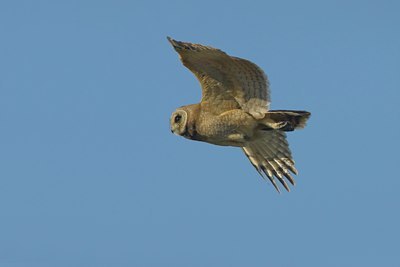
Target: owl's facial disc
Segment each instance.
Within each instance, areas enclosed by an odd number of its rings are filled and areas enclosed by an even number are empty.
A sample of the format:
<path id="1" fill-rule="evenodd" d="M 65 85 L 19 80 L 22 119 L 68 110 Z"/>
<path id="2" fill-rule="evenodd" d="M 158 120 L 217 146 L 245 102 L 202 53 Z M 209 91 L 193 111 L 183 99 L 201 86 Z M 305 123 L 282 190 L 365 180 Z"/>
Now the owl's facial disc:
<path id="1" fill-rule="evenodd" d="M 187 112 L 183 110 L 179 110 L 178 108 L 172 115 L 170 119 L 170 123 L 171 131 L 172 132 L 177 135 L 181 135 L 180 136 L 184 135 L 187 130 Z"/>

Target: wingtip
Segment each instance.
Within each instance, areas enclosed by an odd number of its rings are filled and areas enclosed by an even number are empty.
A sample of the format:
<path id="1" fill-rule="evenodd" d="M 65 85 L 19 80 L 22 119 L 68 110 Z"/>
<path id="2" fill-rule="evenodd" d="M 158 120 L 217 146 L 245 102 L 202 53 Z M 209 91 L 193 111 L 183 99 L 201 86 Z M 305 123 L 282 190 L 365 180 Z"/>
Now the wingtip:
<path id="1" fill-rule="evenodd" d="M 172 44 L 172 46 L 175 40 L 169 36 L 165 37 L 167 38 L 168 42 Z"/>
<path id="2" fill-rule="evenodd" d="M 173 47 L 173 48 L 177 51 L 182 49 L 181 44 L 182 46 L 181 42 L 178 41 L 174 39 L 169 36 L 167 36 L 167 39 L 169 42 Z"/>
<path id="3" fill-rule="evenodd" d="M 268 176 L 267 174 L 267 177 L 270 181 L 278 193 L 281 194 L 281 192 L 276 182 L 275 181 L 274 177 L 272 176 Z"/>
<path id="4" fill-rule="evenodd" d="M 287 170 L 283 172 L 284 175 L 293 186 L 297 185 L 296 184 L 296 182 L 294 178 L 293 178 L 288 170 Z"/>
<path id="5" fill-rule="evenodd" d="M 279 188 L 276 184 L 273 184 L 278 194 L 281 194 L 281 192 Z"/>
<path id="6" fill-rule="evenodd" d="M 275 181 L 273 174 L 271 173 L 270 172 L 267 168 L 264 167 L 266 166 L 261 165 L 261 169 L 270 181 L 278 193 L 280 194 L 281 192 L 278 186 Z"/>

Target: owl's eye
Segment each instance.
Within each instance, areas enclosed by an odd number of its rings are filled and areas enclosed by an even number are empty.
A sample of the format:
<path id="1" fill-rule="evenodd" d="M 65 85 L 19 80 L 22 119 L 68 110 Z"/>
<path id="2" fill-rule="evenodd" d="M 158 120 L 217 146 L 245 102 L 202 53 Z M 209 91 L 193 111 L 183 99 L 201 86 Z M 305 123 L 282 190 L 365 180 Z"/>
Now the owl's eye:
<path id="1" fill-rule="evenodd" d="M 176 115 L 174 119 L 175 124 L 176 123 L 180 122 L 180 121 L 182 117 L 181 115 Z"/>

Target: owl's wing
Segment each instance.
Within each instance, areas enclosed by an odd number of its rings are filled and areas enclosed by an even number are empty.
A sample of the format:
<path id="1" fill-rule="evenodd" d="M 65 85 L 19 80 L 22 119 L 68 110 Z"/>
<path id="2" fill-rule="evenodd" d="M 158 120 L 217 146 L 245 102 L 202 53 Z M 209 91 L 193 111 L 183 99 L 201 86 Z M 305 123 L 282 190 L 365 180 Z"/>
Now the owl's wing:
<path id="1" fill-rule="evenodd" d="M 270 99 L 269 94 L 268 79 L 262 70 L 255 64 L 247 60 L 229 56 L 224 51 L 207 46 L 177 41 L 167 37 L 169 41 L 178 53 L 183 64 L 185 66 L 193 72 L 200 82 L 202 89 L 202 105 L 206 105 L 214 112 L 223 112 L 230 109 L 239 107 L 248 112 L 256 118 L 262 118 L 267 110 L 268 111 Z"/>
<path id="2" fill-rule="evenodd" d="M 260 174 L 263 177 L 267 177 L 272 183 L 278 192 L 280 191 L 274 179 L 276 177 L 288 192 L 290 190 L 285 180 L 285 178 L 293 185 L 295 185 L 295 181 L 290 173 L 298 174 L 294 164 L 286 137 L 284 131 L 274 130 L 272 131 L 265 131 L 262 138 L 252 142 L 242 148 L 244 152 L 252 164 Z"/>

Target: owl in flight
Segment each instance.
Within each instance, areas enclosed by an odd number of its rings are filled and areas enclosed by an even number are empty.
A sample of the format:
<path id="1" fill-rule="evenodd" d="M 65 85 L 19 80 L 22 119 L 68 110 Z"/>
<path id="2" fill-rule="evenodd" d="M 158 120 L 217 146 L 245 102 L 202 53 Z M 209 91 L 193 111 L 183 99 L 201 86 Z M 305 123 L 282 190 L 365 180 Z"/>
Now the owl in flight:
<path id="1" fill-rule="evenodd" d="M 297 174 L 286 137 L 285 132 L 303 128 L 311 114 L 307 111 L 281 110 L 269 110 L 270 98 L 268 79 L 262 70 L 255 64 L 247 60 L 230 56 L 220 50 L 207 46 L 177 41 L 167 36 L 173 47 L 179 55 L 183 65 L 193 72 L 199 81 L 202 89 L 202 98 L 200 103 L 184 106 L 177 109 L 170 118 L 170 126 L 173 133 L 191 140 L 206 142 L 217 145 L 240 147 L 261 176 L 269 179 L 278 192 L 280 191 L 275 178 L 281 183 L 286 190 L 291 191 L 285 179 L 295 186 L 295 181 L 290 173 Z"/>

